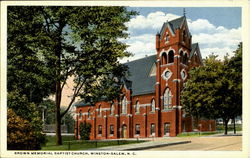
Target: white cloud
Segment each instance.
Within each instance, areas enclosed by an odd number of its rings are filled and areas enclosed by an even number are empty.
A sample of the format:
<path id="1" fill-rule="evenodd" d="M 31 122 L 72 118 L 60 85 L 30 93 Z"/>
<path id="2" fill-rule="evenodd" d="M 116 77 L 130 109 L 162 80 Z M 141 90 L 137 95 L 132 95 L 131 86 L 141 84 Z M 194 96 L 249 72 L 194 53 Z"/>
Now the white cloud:
<path id="1" fill-rule="evenodd" d="M 141 29 L 149 29 L 147 28 L 153 29 L 157 29 L 161 28 L 164 22 L 172 20 L 179 17 L 179 16 L 172 14 L 166 14 L 160 11 L 156 11 L 158 12 L 154 12 L 147 15 L 147 17 L 140 15 L 136 16 L 136 17 L 131 19 L 130 22 L 127 23 L 127 27 L 128 26 L 130 31 L 133 32 L 134 32 Z"/>
<path id="2" fill-rule="evenodd" d="M 199 32 L 209 31 L 213 31 L 217 28 L 206 19 L 198 19 L 194 21 L 191 21 L 189 18 L 188 22 L 188 26 L 190 30 L 192 33 Z"/>
<path id="3" fill-rule="evenodd" d="M 209 55 L 209 54 L 213 53 L 220 56 L 219 57 L 221 60 L 227 53 L 232 57 L 232 52 L 236 49 L 238 44 L 241 40 L 241 28 L 228 29 L 223 26 L 216 26 L 210 22 L 206 19 L 199 19 L 192 21 L 191 19 L 187 19 L 189 29 L 192 35 L 192 39 L 193 43 L 199 43 L 203 59 Z M 125 40 L 126 43 L 131 46 L 127 49 L 134 54 L 134 57 L 130 58 L 130 60 L 137 59 L 144 56 L 148 54 L 155 54 L 155 35 L 161 28 L 164 22 L 172 20 L 179 17 L 179 16 L 172 14 L 166 14 L 162 12 L 158 11 L 149 14 L 146 16 L 139 15 L 132 19 L 127 24 L 129 31 L 131 35 L 130 39 Z M 124 58 L 123 61 L 127 61 Z"/>

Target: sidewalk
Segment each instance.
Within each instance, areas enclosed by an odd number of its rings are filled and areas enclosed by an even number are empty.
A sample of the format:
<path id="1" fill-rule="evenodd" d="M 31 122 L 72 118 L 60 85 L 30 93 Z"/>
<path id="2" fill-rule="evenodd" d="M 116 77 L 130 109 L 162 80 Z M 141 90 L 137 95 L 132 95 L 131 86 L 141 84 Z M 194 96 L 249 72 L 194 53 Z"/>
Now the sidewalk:
<path id="1" fill-rule="evenodd" d="M 223 133 L 213 134 L 215 135 L 202 136 L 203 137 L 221 137 L 226 136 L 224 137 L 229 136 L 242 136 L 242 131 L 237 131 L 235 135 L 233 132 L 234 131 L 229 131 L 227 135 L 225 135 L 223 131 Z"/>
<path id="2" fill-rule="evenodd" d="M 184 144 L 191 143 L 191 141 L 177 141 L 173 142 L 159 141 L 150 141 L 148 142 L 139 143 L 135 144 L 131 144 L 116 146 L 112 146 L 99 148 L 91 149 L 92 150 L 99 150 L 114 151 L 118 151 L 135 150 L 143 150 L 155 148 L 169 146 L 173 145 Z"/>

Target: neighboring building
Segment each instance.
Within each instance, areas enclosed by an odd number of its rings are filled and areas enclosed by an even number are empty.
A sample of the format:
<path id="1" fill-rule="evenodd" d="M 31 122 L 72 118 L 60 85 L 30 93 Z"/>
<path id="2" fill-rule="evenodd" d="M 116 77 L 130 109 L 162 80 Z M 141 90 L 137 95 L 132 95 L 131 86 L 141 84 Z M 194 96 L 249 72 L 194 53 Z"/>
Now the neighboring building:
<path id="1" fill-rule="evenodd" d="M 105 102 L 101 101 L 91 105 L 81 102 L 75 103 L 77 116 L 75 134 L 79 139 L 79 127 L 80 123 L 85 121 L 91 123 L 92 127 L 90 139 L 96 139 L 134 138 L 137 137 L 152 137 L 175 136 L 180 133 L 185 132 L 198 131 L 211 131 L 215 130 L 215 120 L 198 120 L 198 127 L 194 127 L 194 120 L 190 117 L 185 117 L 180 101 L 180 94 L 188 77 L 188 71 L 193 67 L 203 65 L 198 43 L 192 44 L 192 37 L 189 31 L 185 15 L 177 19 L 164 23 L 160 32 L 156 36 L 156 54 L 148 57 L 125 63 L 129 68 L 130 75 L 124 81 L 124 85 L 122 89 L 120 102 L 116 101 Z"/>

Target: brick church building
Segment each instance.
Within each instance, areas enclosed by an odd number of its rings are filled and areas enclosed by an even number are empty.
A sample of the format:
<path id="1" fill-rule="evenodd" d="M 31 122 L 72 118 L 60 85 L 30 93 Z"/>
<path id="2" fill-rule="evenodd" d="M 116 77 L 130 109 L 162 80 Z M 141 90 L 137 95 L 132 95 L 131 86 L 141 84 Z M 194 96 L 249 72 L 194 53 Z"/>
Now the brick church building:
<path id="1" fill-rule="evenodd" d="M 156 54 L 151 56 L 125 63 L 129 68 L 130 75 L 124 80 L 124 84 L 121 93 L 122 98 L 120 102 L 114 101 L 107 102 L 101 101 L 91 105 L 81 102 L 75 103 L 77 116 L 75 134 L 78 139 L 80 138 L 79 129 L 80 123 L 86 121 L 92 125 L 90 139 L 104 139 L 156 137 L 175 136 L 183 132 L 200 131 L 215 131 L 215 120 L 195 120 L 191 117 L 186 117 L 184 112 L 180 103 L 180 95 L 184 85 L 188 78 L 188 72 L 192 67 L 201 66 L 203 65 L 198 43 L 192 44 L 192 35 L 190 34 L 185 16 L 173 20 L 165 22 L 162 27 L 159 33 L 156 34 Z M 199 122 L 195 127 L 194 122 Z"/>

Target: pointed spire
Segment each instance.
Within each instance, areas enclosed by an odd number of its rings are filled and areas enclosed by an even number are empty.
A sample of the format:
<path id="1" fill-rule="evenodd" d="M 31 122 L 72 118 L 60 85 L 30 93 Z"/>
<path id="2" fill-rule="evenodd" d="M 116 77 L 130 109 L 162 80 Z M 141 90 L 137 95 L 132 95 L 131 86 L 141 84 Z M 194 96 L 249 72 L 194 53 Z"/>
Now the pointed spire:
<path id="1" fill-rule="evenodd" d="M 184 7 L 183 10 L 183 16 L 186 17 L 186 11 Z"/>

